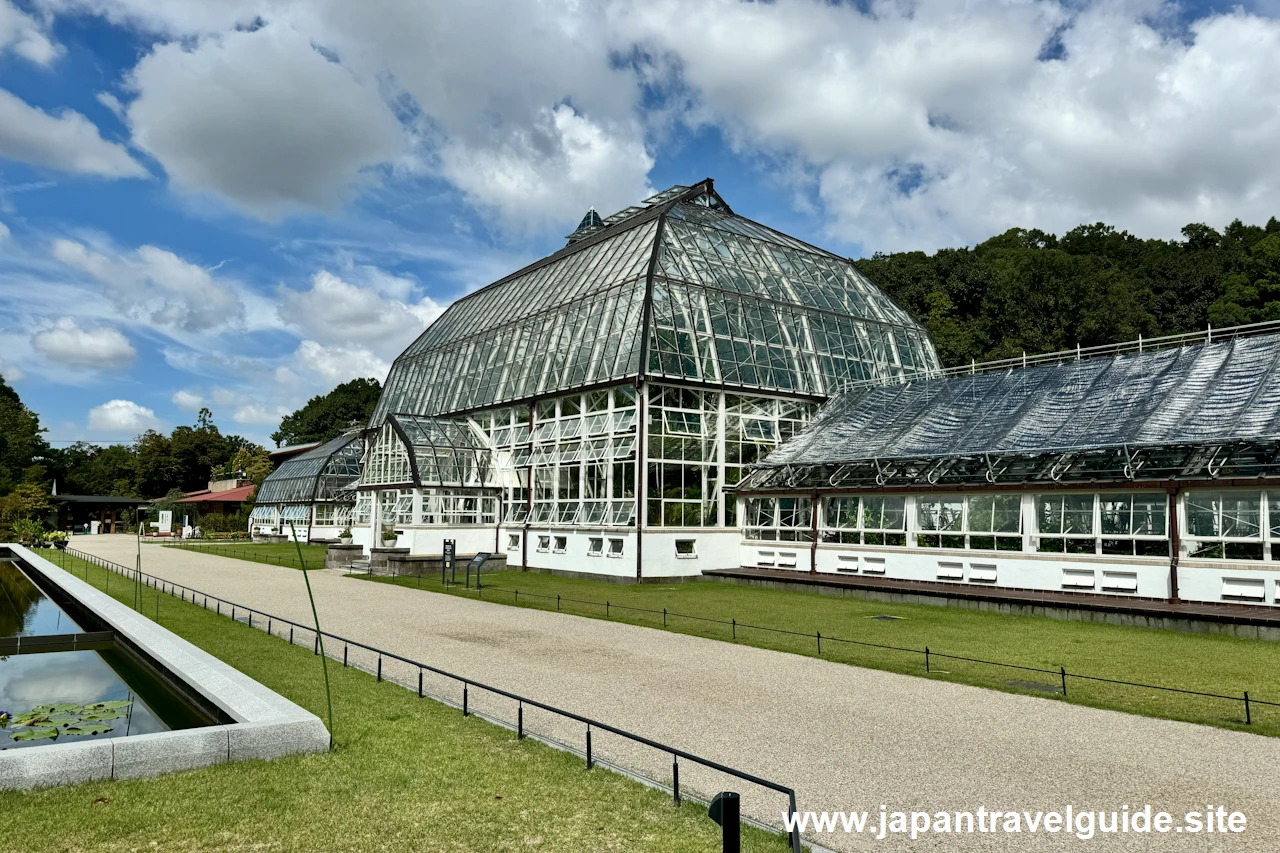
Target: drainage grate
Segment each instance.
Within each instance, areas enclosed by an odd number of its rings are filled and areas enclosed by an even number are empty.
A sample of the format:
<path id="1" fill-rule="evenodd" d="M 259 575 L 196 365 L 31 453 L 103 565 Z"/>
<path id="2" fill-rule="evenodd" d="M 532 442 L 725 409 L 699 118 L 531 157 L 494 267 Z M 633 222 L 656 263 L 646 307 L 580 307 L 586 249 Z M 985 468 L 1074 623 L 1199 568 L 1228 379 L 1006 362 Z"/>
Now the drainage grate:
<path id="1" fill-rule="evenodd" d="M 875 620 L 886 621 L 901 620 L 906 617 L 902 617 L 890 615 L 874 615 L 876 616 L 867 617 Z"/>
<path id="2" fill-rule="evenodd" d="M 1062 693 L 1061 685 L 1017 680 L 1011 680 L 1006 682 L 1007 686 L 1023 689 L 1052 693 Z"/>

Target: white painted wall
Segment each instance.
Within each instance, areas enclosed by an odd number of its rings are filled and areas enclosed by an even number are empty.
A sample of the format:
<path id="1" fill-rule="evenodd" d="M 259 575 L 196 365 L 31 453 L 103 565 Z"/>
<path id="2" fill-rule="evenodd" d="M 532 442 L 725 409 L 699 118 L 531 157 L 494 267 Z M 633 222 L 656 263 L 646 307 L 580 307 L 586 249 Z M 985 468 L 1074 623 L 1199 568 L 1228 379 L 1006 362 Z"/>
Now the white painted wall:
<path id="1" fill-rule="evenodd" d="M 1070 591 L 1157 598 L 1170 596 L 1169 563 L 1163 558 L 1152 558 L 980 551 L 974 550 L 900 548 L 822 544 L 818 545 L 816 555 L 817 571 L 823 573 L 946 583 L 972 587 L 992 586 L 1049 591 Z M 1179 565 L 1179 598 L 1190 601 L 1250 603 L 1280 605 L 1280 567 L 1263 563 L 1196 561 Z M 767 542 L 740 540 L 740 565 L 809 572 L 811 543 Z M 1242 597 L 1260 591 L 1261 598 Z"/>

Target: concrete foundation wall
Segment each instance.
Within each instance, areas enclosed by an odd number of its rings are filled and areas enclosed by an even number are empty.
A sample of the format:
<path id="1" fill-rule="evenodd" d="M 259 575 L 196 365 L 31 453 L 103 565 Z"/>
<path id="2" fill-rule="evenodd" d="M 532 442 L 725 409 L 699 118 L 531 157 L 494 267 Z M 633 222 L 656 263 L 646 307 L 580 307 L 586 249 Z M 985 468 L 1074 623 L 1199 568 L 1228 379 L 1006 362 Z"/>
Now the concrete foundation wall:
<path id="1" fill-rule="evenodd" d="M 965 550 L 851 546 L 820 543 L 813 554 L 811 543 L 740 540 L 739 565 L 808 573 L 813 560 L 817 572 L 938 583 L 952 583 L 965 587 L 1001 587 L 1048 591 L 1067 591 L 1164 599 L 1171 596 L 1169 561 L 1163 558 L 1151 558 Z M 1194 561 L 1181 564 L 1178 571 L 1178 595 L 1181 600 L 1280 605 L 1280 567 L 1262 563 Z"/>

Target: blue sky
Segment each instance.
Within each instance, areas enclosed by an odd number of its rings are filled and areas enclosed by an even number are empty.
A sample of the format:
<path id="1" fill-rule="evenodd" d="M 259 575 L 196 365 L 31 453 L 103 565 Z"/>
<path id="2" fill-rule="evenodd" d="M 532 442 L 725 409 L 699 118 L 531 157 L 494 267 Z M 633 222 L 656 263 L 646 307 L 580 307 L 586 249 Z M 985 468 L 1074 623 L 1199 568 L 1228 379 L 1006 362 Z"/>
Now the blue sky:
<path id="1" fill-rule="evenodd" d="M 128 440 L 142 429 L 190 422 L 207 405 L 222 428 L 265 442 L 283 413 L 355 375 L 383 376 L 391 359 L 454 298 L 558 247 L 589 205 L 607 214 L 668 186 L 711 176 L 736 211 L 847 255 L 969 244 L 1014 226 L 1061 230 L 1101 219 L 1144 236 L 1175 237 L 1185 222 L 1261 221 L 1279 213 L 1280 35 L 1276 3 L 1048 2 L 865 2 L 674 0 L 627 3 L 345 3 L 333 0 L 0 0 L 0 371 L 41 415 L 52 440 Z"/>

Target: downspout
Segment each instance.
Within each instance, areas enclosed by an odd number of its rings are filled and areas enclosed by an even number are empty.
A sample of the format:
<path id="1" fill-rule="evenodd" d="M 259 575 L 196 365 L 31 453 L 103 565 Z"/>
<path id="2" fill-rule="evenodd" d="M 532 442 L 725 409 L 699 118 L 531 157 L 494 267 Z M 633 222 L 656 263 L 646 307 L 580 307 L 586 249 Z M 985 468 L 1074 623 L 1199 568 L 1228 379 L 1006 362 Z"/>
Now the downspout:
<path id="1" fill-rule="evenodd" d="M 1178 496 L 1181 486 L 1175 482 L 1169 489 L 1169 523 L 1171 554 L 1170 567 L 1170 602 L 1175 603 L 1179 601 L 1178 569 L 1180 550 L 1180 532 L 1178 522 Z"/>
<path id="2" fill-rule="evenodd" d="M 817 571 L 816 560 L 818 540 L 818 517 L 817 512 L 818 508 L 819 496 L 818 492 L 815 488 L 812 493 L 811 508 L 811 564 L 810 573 L 815 575 Z"/>

